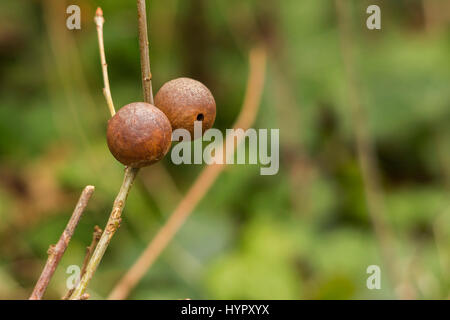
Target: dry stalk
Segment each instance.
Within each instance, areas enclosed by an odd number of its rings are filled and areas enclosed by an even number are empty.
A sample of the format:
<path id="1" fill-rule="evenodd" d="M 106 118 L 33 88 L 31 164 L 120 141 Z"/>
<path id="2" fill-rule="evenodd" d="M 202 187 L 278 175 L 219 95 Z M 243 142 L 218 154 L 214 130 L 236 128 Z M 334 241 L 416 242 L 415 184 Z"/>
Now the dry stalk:
<path id="1" fill-rule="evenodd" d="M 104 47 L 103 32 L 103 27 L 104 21 L 102 8 L 98 7 L 96 11 L 96 15 L 94 19 L 96 25 L 97 31 L 99 49 L 103 76 L 104 84 L 103 93 L 105 97 L 111 116 L 115 116 L 115 109 L 111 93 L 107 68 L 106 58 L 105 53 Z"/>
<path id="2" fill-rule="evenodd" d="M 144 97 L 144 101 L 153 105 L 154 105 L 153 93 L 152 88 L 152 76 L 150 67 L 149 48 L 148 33 L 146 13 L 146 7 L 145 0 L 137 0 L 138 18 L 139 41 L 140 55 L 142 78 L 142 84 Z"/>
<path id="3" fill-rule="evenodd" d="M 59 240 L 56 245 L 51 245 L 48 251 L 48 259 L 44 268 L 29 299 L 32 300 L 38 300 L 42 299 L 44 293 L 66 249 L 84 211 L 94 191 L 94 186 L 86 186 L 83 191 L 79 199 L 71 217 Z"/>
<path id="4" fill-rule="evenodd" d="M 349 12 L 348 3 L 344 0 L 335 0 L 337 12 L 339 32 L 341 39 L 341 49 L 348 86 L 348 93 L 354 127 L 357 155 L 362 175 L 364 185 L 364 189 L 367 201 L 369 217 L 373 226 L 375 235 L 379 244 L 381 255 L 387 271 L 388 276 L 393 284 L 396 285 L 400 283 L 399 276 L 394 249 L 395 242 L 392 230 L 386 220 L 383 191 L 381 186 L 379 170 L 372 139 L 368 129 L 369 127 L 364 108 L 359 95 L 359 80 L 354 65 L 355 58 L 353 37 L 350 24 L 351 18 Z"/>

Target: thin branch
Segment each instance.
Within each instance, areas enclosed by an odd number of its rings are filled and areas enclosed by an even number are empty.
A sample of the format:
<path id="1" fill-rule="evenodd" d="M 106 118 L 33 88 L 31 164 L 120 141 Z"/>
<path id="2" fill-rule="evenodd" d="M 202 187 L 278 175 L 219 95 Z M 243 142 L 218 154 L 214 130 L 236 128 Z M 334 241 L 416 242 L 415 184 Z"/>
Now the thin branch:
<path id="1" fill-rule="evenodd" d="M 97 226 L 95 226 L 91 243 L 86 249 L 86 253 L 85 256 L 81 270 L 80 277 L 81 277 L 85 274 L 87 266 L 92 255 L 101 237 L 103 230 Z M 68 291 L 62 299 L 63 300 L 68 300 L 71 296 L 73 292 L 75 289 L 75 287 Z"/>
<path id="2" fill-rule="evenodd" d="M 81 275 L 84 275 L 86 271 L 87 266 L 90 259 L 100 239 L 103 232 L 102 229 L 95 225 L 91 244 L 86 248 L 86 252 L 81 271 Z"/>
<path id="3" fill-rule="evenodd" d="M 339 31 L 341 39 L 341 49 L 348 86 L 349 102 L 353 119 L 355 139 L 358 159 L 361 170 L 368 207 L 369 217 L 374 228 L 375 235 L 379 244 L 383 261 L 386 266 L 388 275 L 393 284 L 399 284 L 399 276 L 395 259 L 393 234 L 385 217 L 384 197 L 381 185 L 378 165 L 375 154 L 375 149 L 368 128 L 369 127 L 359 94 L 359 80 L 354 67 L 355 56 L 354 55 L 354 44 L 352 38 L 351 27 L 349 23 L 351 19 L 347 5 L 347 1 L 340 0 L 336 0 L 336 5 Z"/>
<path id="4" fill-rule="evenodd" d="M 125 170 L 124 180 L 117 196 L 114 202 L 113 208 L 103 233 L 86 268 L 86 272 L 82 277 L 79 283 L 75 289 L 70 299 L 73 300 L 79 300 L 85 292 L 88 284 L 96 270 L 113 236 L 120 226 L 121 220 L 121 215 L 128 195 L 139 169 L 127 167 Z"/>
<path id="5" fill-rule="evenodd" d="M 96 15 L 94 19 L 96 26 L 97 30 L 98 40 L 102 69 L 104 84 L 103 93 L 105 97 L 111 116 L 115 116 L 115 110 L 110 89 L 108 73 L 104 47 L 103 34 L 103 27 L 104 21 L 102 8 L 98 7 L 96 11 Z"/>
<path id="6" fill-rule="evenodd" d="M 123 183 L 115 200 L 112 211 L 104 231 L 94 252 L 79 283 L 75 289 L 70 299 L 77 300 L 84 298 L 84 293 L 104 254 L 114 234 L 120 226 L 121 216 L 128 194 L 139 171 L 137 168 L 126 167 Z M 146 12 L 145 7 L 145 0 L 137 0 L 138 16 L 139 40 L 141 63 L 142 83 L 145 102 L 153 104 L 153 96 L 151 82 L 151 76 L 149 55 Z M 100 51 L 102 48 L 102 41 L 99 41 L 100 45 Z M 97 15 L 99 13 L 97 9 Z"/>
<path id="7" fill-rule="evenodd" d="M 56 245 L 51 245 L 48 251 L 48 259 L 44 268 L 29 299 L 32 300 L 38 300 L 42 299 L 44 293 L 60 261 L 67 247 L 77 225 L 94 191 L 94 186 L 86 186 L 83 191 L 79 199 L 71 217 L 59 240 Z"/>
<path id="8" fill-rule="evenodd" d="M 169 243 L 192 212 L 196 206 L 205 195 L 226 166 L 222 164 L 213 164 L 208 166 L 203 170 L 185 196 L 173 212 L 167 221 L 134 264 L 117 284 L 112 291 L 108 299 L 118 300 L 126 298 L 129 294 L 131 290 L 135 287 Z M 240 115 L 237 120 L 234 127 L 245 129 L 249 128 L 253 123 L 257 114 L 264 85 L 266 64 L 266 51 L 262 48 L 255 48 L 250 53 L 250 68 L 247 83 L 246 93 Z M 234 153 L 236 149 L 226 150 L 227 153 Z M 244 137 L 240 137 L 236 147 L 241 142 Z M 224 142 L 222 150 L 226 147 L 226 142 Z"/>
<path id="9" fill-rule="evenodd" d="M 153 105 L 154 103 L 152 87 L 152 76 L 150 67 L 149 48 L 148 33 L 147 28 L 146 7 L 145 0 L 137 0 L 138 20 L 139 39 L 140 55 L 142 78 L 142 84 L 144 97 L 144 101 Z"/>

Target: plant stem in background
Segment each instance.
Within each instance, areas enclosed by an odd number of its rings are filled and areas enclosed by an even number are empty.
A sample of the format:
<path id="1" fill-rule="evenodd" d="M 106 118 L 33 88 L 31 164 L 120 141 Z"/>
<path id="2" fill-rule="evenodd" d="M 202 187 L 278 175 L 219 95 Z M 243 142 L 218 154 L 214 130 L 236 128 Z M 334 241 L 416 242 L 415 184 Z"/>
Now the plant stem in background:
<path id="1" fill-rule="evenodd" d="M 86 268 L 86 272 L 85 272 L 70 298 L 72 300 L 80 300 L 86 289 L 102 258 L 114 234 L 120 226 L 121 220 L 121 215 L 128 195 L 139 169 L 127 167 L 125 171 L 124 179 L 122 185 L 116 198 L 109 218 L 103 233 Z"/>
<path id="2" fill-rule="evenodd" d="M 71 217 L 59 240 L 56 245 L 51 245 L 48 251 L 49 257 L 43 270 L 29 299 L 32 300 L 39 300 L 41 299 L 63 255 L 66 249 L 84 211 L 95 189 L 95 186 L 86 186 L 83 191 L 79 199 Z"/>
<path id="3" fill-rule="evenodd" d="M 201 173 L 182 200 L 173 212 L 167 221 L 134 264 L 119 281 L 112 291 L 108 298 L 113 300 L 124 299 L 128 296 L 130 292 L 139 282 L 161 253 L 167 246 L 192 212 L 196 206 L 209 190 L 225 167 L 225 164 L 213 164 L 207 166 Z M 266 52 L 264 48 L 259 47 L 252 50 L 249 57 L 250 65 L 250 69 L 247 84 L 246 93 L 240 114 L 234 126 L 235 129 L 240 128 L 245 130 L 252 125 L 256 117 L 259 107 L 265 79 L 266 61 Z M 226 150 L 227 153 L 234 153 L 235 149 Z M 241 142 L 243 137 L 240 136 L 239 140 L 235 146 Z M 226 141 L 222 148 L 222 154 L 226 145 Z"/>
<path id="4" fill-rule="evenodd" d="M 102 69 L 104 84 L 103 93 L 107 102 L 108 107 L 112 117 L 115 115 L 115 108 L 113 102 L 111 93 L 110 88 L 108 73 L 104 47 L 103 34 L 103 27 L 104 21 L 102 8 L 98 7 L 96 11 L 96 15 L 94 19 L 96 25 L 98 38 L 98 42 Z"/>
<path id="5" fill-rule="evenodd" d="M 348 93 L 353 121 L 356 144 L 357 155 L 362 175 L 370 220 L 374 228 L 375 235 L 378 241 L 380 247 L 381 255 L 391 282 L 395 288 L 400 284 L 399 275 L 395 258 L 394 247 L 395 243 L 392 231 L 387 222 L 385 216 L 384 196 L 381 185 L 378 164 L 376 159 L 374 146 L 369 131 L 369 127 L 359 94 L 360 91 L 358 78 L 354 66 L 355 59 L 353 38 L 350 24 L 351 18 L 347 4 L 347 1 L 340 0 L 336 0 L 336 5 L 339 31 L 341 39 L 341 49 L 348 86 Z"/>

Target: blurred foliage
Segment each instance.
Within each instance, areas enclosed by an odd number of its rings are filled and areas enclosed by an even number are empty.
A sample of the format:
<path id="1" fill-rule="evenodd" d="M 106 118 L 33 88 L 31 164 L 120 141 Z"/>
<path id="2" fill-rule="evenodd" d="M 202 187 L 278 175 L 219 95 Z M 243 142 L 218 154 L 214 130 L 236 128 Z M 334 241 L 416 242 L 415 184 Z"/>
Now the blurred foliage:
<path id="1" fill-rule="evenodd" d="M 448 298 L 450 294 L 450 225 L 449 214 L 450 160 L 450 54 L 449 3 L 433 0 L 349 1 L 357 56 L 354 63 L 361 79 L 363 104 L 368 113 L 369 129 L 375 141 L 385 198 L 387 220 L 395 235 L 394 247 L 401 278 L 394 283 L 388 279 L 367 210 L 363 181 L 356 154 L 334 2 L 329 0 L 301 1 L 149 0 L 149 33 L 154 90 L 173 77 L 188 76 L 204 82 L 215 95 L 217 106 L 216 128 L 229 128 L 240 111 L 248 70 L 247 51 L 258 41 L 265 41 L 270 53 L 267 80 L 256 128 L 281 128 L 281 168 L 277 176 L 260 176 L 258 166 L 229 166 L 130 297 L 140 299 L 235 299 L 372 299 L 395 298 L 401 290 L 416 298 Z M 78 0 L 0 1 L 0 260 L 0 298 L 27 298 L 45 262 L 48 245 L 57 241 L 85 184 L 96 185 L 95 193 L 47 291 L 46 298 L 59 298 L 65 293 L 66 269 L 70 264 L 81 264 L 95 224 L 103 227 L 122 178 L 122 168 L 109 153 L 104 139 L 108 113 L 102 94 L 102 80 L 93 18 L 96 6 L 102 6 L 105 16 L 105 43 L 112 93 L 116 106 L 142 99 L 135 1 Z M 122 224 L 89 288 L 93 298 L 105 298 L 115 283 L 134 262 L 200 172 L 202 166 L 174 166 L 168 157 L 160 164 L 144 169 L 129 197 Z M 368 31 L 365 26 L 367 5 L 379 4 L 382 11 L 382 31 Z M 67 4 L 79 4 L 82 14 L 82 30 L 68 31 L 65 26 Z M 366 267 L 373 264 L 382 266 L 382 290 L 366 289 Z"/>

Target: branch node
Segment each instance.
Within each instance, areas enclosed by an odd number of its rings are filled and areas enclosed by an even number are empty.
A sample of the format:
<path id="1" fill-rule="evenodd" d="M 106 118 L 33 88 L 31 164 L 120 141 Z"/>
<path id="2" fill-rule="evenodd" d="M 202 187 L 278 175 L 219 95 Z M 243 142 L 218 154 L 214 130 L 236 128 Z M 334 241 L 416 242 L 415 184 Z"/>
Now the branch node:
<path id="1" fill-rule="evenodd" d="M 88 300 L 90 298 L 90 294 L 88 293 L 84 293 L 80 298 L 80 300 Z"/>
<path id="2" fill-rule="evenodd" d="M 51 244 L 48 249 L 47 252 L 48 255 L 50 256 L 54 255 L 55 251 L 55 245 L 53 244 Z"/>

